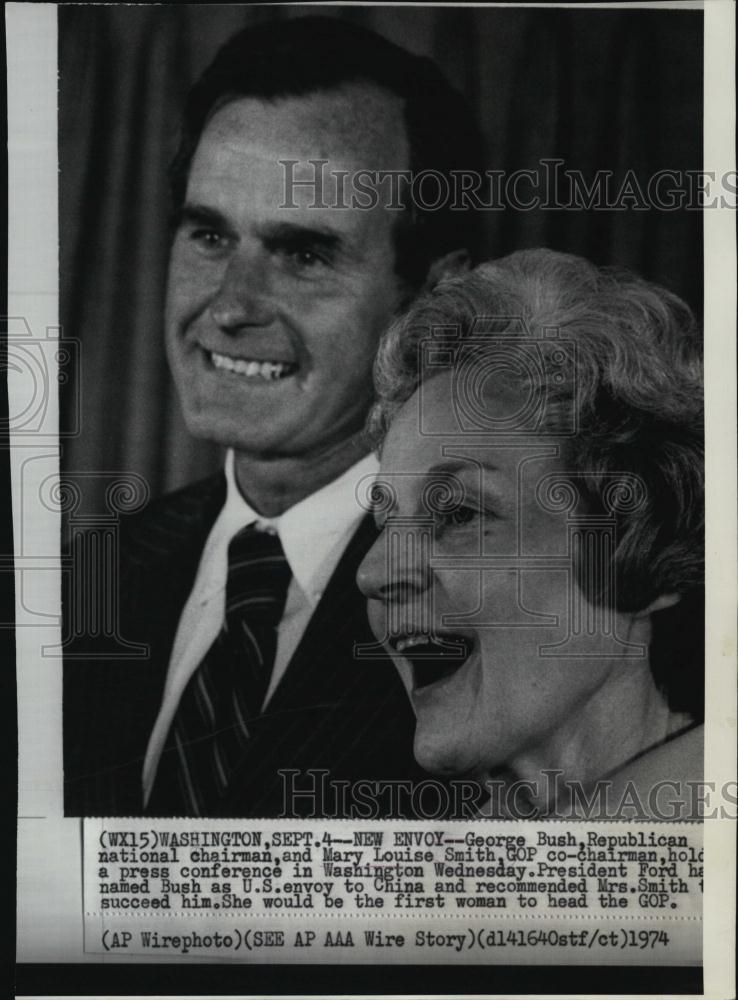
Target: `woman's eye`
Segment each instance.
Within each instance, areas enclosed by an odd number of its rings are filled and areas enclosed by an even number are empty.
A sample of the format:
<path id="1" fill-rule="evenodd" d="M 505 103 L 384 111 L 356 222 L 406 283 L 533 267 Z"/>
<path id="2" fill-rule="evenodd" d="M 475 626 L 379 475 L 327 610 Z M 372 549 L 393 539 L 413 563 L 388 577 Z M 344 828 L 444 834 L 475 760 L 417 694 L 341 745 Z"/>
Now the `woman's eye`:
<path id="1" fill-rule="evenodd" d="M 451 510 L 443 512 L 440 516 L 443 524 L 457 526 L 465 525 L 472 522 L 475 519 L 480 516 L 480 512 L 474 508 L 464 505 L 461 505 Z"/>

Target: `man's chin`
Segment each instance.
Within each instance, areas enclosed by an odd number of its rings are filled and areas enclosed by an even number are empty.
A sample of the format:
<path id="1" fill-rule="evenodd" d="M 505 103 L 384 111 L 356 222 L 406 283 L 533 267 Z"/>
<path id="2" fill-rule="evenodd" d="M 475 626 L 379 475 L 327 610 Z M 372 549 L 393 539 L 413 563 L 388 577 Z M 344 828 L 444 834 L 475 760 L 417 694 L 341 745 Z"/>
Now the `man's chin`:
<path id="1" fill-rule="evenodd" d="M 276 434 L 270 434 L 258 433 L 245 432 L 244 423 L 248 427 L 251 422 L 250 417 L 243 421 L 235 421 L 231 418 L 223 417 L 213 413 L 213 407 L 202 407 L 197 409 L 192 408 L 183 412 L 185 424 L 190 435 L 196 439 L 209 442 L 224 449 L 232 449 L 237 452 L 256 455 L 271 451 L 275 445 Z"/>

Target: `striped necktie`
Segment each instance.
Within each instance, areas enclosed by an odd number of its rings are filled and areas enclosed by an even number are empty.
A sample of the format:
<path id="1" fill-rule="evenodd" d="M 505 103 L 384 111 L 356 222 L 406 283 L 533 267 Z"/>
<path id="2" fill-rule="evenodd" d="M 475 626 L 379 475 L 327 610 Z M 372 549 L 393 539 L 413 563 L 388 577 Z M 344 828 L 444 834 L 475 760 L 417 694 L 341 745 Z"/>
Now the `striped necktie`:
<path id="1" fill-rule="evenodd" d="M 278 536 L 250 525 L 238 532 L 229 544 L 224 626 L 183 692 L 161 759 L 154 788 L 146 810 L 149 815 L 172 815 L 219 816 L 234 772 L 250 738 L 249 724 L 260 714 L 273 667 L 277 642 L 277 629 L 284 610 L 291 573 Z"/>

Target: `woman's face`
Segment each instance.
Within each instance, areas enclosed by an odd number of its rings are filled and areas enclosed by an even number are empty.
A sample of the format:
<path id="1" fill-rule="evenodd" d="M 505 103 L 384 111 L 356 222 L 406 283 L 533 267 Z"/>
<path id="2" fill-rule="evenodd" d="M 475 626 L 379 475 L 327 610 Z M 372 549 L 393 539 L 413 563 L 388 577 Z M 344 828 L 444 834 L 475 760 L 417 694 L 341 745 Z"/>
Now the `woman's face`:
<path id="1" fill-rule="evenodd" d="M 417 718 L 415 750 L 419 764 L 434 773 L 483 777 L 500 768 L 526 773 L 526 762 L 578 767 L 587 746 L 609 741 L 614 707 L 622 704 L 620 693 L 650 682 L 645 644 L 649 633 L 634 627 L 632 618 L 593 608 L 572 577 L 571 511 L 561 510 L 549 490 L 565 469 L 559 437 L 463 433 L 455 415 L 453 374 L 447 371 L 426 382 L 395 417 L 383 448 L 378 490 L 393 500 L 386 510 L 378 503 L 377 522 L 384 528 L 359 570 L 359 586 L 369 600 L 369 618 L 376 636 L 390 652 L 408 688 Z M 487 380 L 484 406 L 492 422 L 520 411 L 521 395 L 503 377 Z"/>

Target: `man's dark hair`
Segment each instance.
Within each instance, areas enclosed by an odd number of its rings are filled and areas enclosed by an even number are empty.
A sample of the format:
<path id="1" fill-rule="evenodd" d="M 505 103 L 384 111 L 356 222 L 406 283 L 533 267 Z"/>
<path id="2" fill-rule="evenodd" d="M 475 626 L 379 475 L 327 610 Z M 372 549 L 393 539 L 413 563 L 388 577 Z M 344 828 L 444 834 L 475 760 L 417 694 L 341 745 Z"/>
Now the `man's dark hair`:
<path id="1" fill-rule="evenodd" d="M 430 169 L 445 176 L 454 192 L 452 171 L 484 172 L 483 140 L 465 99 L 453 89 L 430 59 L 413 55 L 373 32 L 344 20 L 312 16 L 254 26 L 237 33 L 221 49 L 190 92 L 184 111 L 181 142 L 170 172 L 175 206 L 180 207 L 184 199 L 189 168 L 201 135 L 213 110 L 223 104 L 223 98 L 245 96 L 267 99 L 298 96 L 334 89 L 351 82 L 371 82 L 404 99 L 404 117 L 410 149 L 409 169 L 414 175 Z M 409 215 L 402 211 L 396 230 L 396 271 L 413 286 L 421 284 L 433 259 L 465 247 L 475 260 L 480 254 L 480 219 L 476 211 L 450 208 L 451 198 L 432 211 L 413 204 Z"/>

